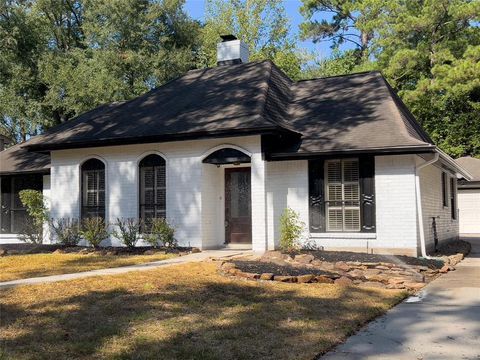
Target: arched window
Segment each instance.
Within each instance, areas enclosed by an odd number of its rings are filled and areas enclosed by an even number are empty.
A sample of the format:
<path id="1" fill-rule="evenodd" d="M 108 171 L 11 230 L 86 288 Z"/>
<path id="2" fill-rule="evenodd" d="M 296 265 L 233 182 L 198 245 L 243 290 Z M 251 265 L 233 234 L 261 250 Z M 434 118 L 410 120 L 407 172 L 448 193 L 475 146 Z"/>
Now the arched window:
<path id="1" fill-rule="evenodd" d="M 97 159 L 89 159 L 81 165 L 82 181 L 82 201 L 81 216 L 82 218 L 97 217 L 105 218 L 105 166 L 103 162 Z"/>
<path id="2" fill-rule="evenodd" d="M 140 184 L 140 193 L 139 200 L 140 218 L 145 221 L 154 218 L 166 218 L 166 171 L 165 160 L 160 156 L 152 154 L 147 156 L 141 160 L 139 164 Z"/>

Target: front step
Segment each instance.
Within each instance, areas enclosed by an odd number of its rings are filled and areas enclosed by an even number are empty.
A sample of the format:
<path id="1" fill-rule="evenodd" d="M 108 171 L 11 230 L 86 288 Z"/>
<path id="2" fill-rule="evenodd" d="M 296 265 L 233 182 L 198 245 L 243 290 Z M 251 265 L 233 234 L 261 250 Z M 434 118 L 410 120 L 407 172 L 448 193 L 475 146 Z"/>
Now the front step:
<path id="1" fill-rule="evenodd" d="M 233 244 L 229 243 L 231 244 L 227 244 L 222 247 L 222 249 L 229 250 L 252 250 L 252 245 L 250 244 Z"/>

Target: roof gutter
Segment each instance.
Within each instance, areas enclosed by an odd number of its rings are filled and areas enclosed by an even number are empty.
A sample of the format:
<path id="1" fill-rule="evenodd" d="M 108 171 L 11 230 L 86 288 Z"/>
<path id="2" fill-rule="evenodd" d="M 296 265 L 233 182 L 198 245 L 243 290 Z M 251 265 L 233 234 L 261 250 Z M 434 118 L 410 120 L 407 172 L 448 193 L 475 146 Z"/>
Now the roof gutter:
<path id="1" fill-rule="evenodd" d="M 433 159 L 424 162 L 420 164 L 415 166 L 415 182 L 416 200 L 416 204 L 418 220 L 420 237 L 421 249 L 421 253 L 424 258 L 428 259 L 432 258 L 427 255 L 426 250 L 425 236 L 423 216 L 423 210 L 421 201 L 420 174 L 420 170 L 428 166 L 433 164 L 439 160 L 440 156 L 440 152 L 435 152 Z"/>
<path id="2" fill-rule="evenodd" d="M 359 149 L 350 149 L 334 150 L 319 152 L 283 152 L 285 153 L 273 152 L 267 154 L 267 158 L 269 161 L 292 160 L 299 160 L 312 159 L 326 157 L 347 156 L 351 156 L 354 154 L 366 154 L 387 155 L 400 155 L 409 154 L 432 153 L 436 151 L 434 145 L 427 145 L 429 146 L 405 147 L 387 147 L 381 148 Z"/>
<path id="3" fill-rule="evenodd" d="M 466 170 L 462 167 L 453 159 L 447 154 L 437 147 L 436 150 L 442 160 L 443 161 L 453 168 L 456 172 L 462 176 L 467 180 L 472 180 L 473 176 Z"/>
<path id="4" fill-rule="evenodd" d="M 111 146 L 126 145 L 131 145 L 141 143 L 173 142 L 180 141 L 200 140 L 204 139 L 232 137 L 269 134 L 288 133 L 292 132 L 280 126 L 274 126 L 262 128 L 228 130 L 195 132 L 189 133 L 167 134 L 163 135 L 141 136 L 125 138 L 107 138 L 83 141 L 75 142 L 66 142 L 57 144 L 43 143 L 25 144 L 22 148 L 32 152 L 48 152 L 56 150 Z"/>

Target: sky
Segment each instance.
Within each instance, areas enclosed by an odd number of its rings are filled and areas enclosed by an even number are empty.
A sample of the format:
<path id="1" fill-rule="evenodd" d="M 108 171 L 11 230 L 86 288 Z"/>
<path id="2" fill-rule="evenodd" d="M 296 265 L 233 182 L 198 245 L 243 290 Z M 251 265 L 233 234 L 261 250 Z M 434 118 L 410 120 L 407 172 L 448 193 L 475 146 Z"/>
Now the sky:
<path id="1" fill-rule="evenodd" d="M 299 10 L 302 4 L 301 0 L 285 0 L 283 3 L 291 24 L 291 33 L 295 35 L 299 34 L 299 25 L 304 20 Z M 187 0 L 184 7 L 186 11 L 192 18 L 203 21 L 204 20 L 205 6 L 204 0 Z M 298 46 L 314 52 L 322 57 L 327 57 L 331 54 L 330 43 L 326 42 L 313 43 L 312 41 L 299 41 Z"/>

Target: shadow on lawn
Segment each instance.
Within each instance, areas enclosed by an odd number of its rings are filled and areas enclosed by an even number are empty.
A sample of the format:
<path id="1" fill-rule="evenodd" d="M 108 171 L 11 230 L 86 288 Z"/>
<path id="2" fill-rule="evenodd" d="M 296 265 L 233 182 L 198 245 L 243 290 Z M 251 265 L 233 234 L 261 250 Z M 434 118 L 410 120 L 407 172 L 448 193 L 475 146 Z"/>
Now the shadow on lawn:
<path id="1" fill-rule="evenodd" d="M 332 295 L 321 299 L 322 291 L 312 294 L 308 292 L 268 286 L 256 286 L 245 283 L 224 282 L 220 283 L 200 281 L 189 285 L 180 283 L 166 285 L 144 284 L 140 291 L 121 289 L 106 291 L 92 291 L 83 295 L 67 297 L 57 301 L 40 301 L 25 309 L 10 305 L 1 308 L 0 330 L 9 332 L 18 327 L 18 332 L 2 340 L 6 354 L 30 359 L 83 359 L 100 358 L 123 359 L 258 359 L 311 358 L 327 349 L 357 328 L 361 324 L 384 311 L 376 306 L 384 300 L 379 292 L 359 288 L 339 289 L 329 285 L 310 285 Z"/>

